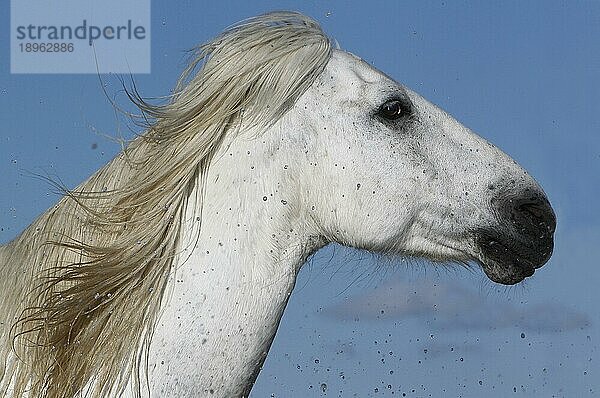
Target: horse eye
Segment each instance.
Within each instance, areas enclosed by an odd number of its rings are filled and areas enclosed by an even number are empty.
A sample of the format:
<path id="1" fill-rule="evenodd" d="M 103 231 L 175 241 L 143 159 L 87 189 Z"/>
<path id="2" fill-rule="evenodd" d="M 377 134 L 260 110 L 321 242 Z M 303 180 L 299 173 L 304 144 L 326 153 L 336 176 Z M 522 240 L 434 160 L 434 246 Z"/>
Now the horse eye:
<path id="1" fill-rule="evenodd" d="M 379 114 L 383 117 L 389 120 L 395 120 L 403 116 L 407 113 L 403 107 L 403 103 L 399 100 L 391 100 L 384 103 L 379 109 Z"/>

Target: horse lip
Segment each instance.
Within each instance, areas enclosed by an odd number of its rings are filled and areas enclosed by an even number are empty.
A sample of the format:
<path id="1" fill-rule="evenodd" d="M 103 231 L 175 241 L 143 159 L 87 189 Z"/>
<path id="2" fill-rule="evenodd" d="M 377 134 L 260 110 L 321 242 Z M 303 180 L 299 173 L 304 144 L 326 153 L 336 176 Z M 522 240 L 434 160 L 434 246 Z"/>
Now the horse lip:
<path id="1" fill-rule="evenodd" d="M 529 255 L 523 252 L 530 248 L 523 245 L 519 246 L 507 243 L 496 234 L 490 231 L 479 231 L 477 240 L 480 251 L 478 261 L 481 265 L 488 278 L 497 283 L 509 285 L 515 284 L 520 282 L 524 279 L 533 275 L 537 269 L 544 265 L 550 259 L 553 249 L 553 241 L 552 239 L 546 244 L 542 250 L 537 250 Z"/>
<path id="2" fill-rule="evenodd" d="M 547 246 L 544 250 L 540 252 L 540 260 L 537 264 L 533 264 L 536 269 L 541 267 L 548 262 L 551 257 L 553 253 L 554 247 L 554 243 L 553 236 L 551 233 L 549 236 L 549 241 Z"/>
<path id="3" fill-rule="evenodd" d="M 537 265 L 530 260 L 523 256 L 518 254 L 517 250 L 515 250 L 508 245 L 494 239 L 490 239 L 485 243 L 486 247 L 482 250 L 489 256 L 495 258 L 500 258 L 504 257 L 503 260 L 507 259 L 511 262 L 517 266 L 527 268 L 537 268 L 542 265 L 535 266 Z"/>

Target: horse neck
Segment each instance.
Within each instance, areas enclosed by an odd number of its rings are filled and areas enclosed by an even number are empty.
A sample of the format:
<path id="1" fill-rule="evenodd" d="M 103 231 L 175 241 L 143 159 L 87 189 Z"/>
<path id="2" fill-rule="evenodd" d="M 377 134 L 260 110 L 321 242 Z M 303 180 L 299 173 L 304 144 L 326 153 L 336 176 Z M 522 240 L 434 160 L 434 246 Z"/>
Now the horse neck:
<path id="1" fill-rule="evenodd" d="M 201 212 L 196 190 L 191 196 L 187 207 L 180 253 L 165 296 L 165 304 L 154 335 L 149 357 L 150 387 L 155 396 L 240 396 L 248 393 L 267 354 L 295 281 L 298 270 L 308 256 L 324 243 L 304 216 L 290 188 L 294 185 L 289 177 L 295 174 L 288 160 L 280 159 L 264 136 L 255 140 L 238 139 L 226 147 L 211 165 L 206 182 L 204 200 Z"/>

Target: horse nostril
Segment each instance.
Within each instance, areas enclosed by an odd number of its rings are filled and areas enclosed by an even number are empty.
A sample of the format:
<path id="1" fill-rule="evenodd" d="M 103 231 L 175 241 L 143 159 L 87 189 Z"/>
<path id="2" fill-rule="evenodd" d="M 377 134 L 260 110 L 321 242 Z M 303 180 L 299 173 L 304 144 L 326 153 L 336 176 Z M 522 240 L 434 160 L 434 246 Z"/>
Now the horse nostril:
<path id="1" fill-rule="evenodd" d="M 528 268 L 538 268 L 547 262 L 553 252 L 554 242 L 554 233 L 556 226 L 556 218 L 553 210 L 545 196 L 540 192 L 525 191 L 517 195 L 500 195 L 493 203 L 498 219 L 498 223 L 494 230 L 483 235 L 483 244 L 490 237 L 499 244 L 492 247 L 482 246 L 482 250 L 488 257 L 499 259 L 504 258 L 519 266 L 522 271 Z"/>
<path id="2" fill-rule="evenodd" d="M 532 224 L 538 226 L 551 234 L 554 233 L 556 226 L 556 218 L 554 213 L 548 202 L 545 198 L 534 198 L 532 199 L 518 200 L 515 207 L 516 214 L 522 216 L 517 218 L 525 217 L 530 220 Z"/>

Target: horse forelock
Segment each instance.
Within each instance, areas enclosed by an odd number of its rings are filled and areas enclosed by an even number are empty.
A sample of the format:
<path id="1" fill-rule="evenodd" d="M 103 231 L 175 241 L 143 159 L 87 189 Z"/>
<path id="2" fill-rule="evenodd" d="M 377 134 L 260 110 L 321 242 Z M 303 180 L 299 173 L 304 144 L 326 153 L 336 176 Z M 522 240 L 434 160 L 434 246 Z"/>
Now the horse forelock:
<path id="1" fill-rule="evenodd" d="M 211 159 L 227 134 L 249 127 L 267 128 L 278 120 L 314 82 L 331 57 L 331 43 L 315 21 L 299 13 L 276 12 L 249 19 L 228 29 L 213 40 L 195 49 L 191 61 L 165 105 L 151 105 L 135 94 L 130 95 L 149 122 L 147 131 L 132 142 L 123 153 L 60 201 L 6 248 L 3 255 L 4 269 L 14 268 L 0 287 L 14 290 L 0 305 L 8 319 L 18 318 L 10 333 L 0 333 L 0 393 L 10 389 L 16 398 L 25 395 L 45 397 L 72 397 L 89 385 L 91 395 L 101 397 L 124 391 L 130 378 L 138 381 L 175 257 L 188 198 L 195 187 L 202 188 Z M 2 362 L 6 357 L 8 361 L 5 371 Z M 133 387 L 139 396 L 139 384 Z"/>

